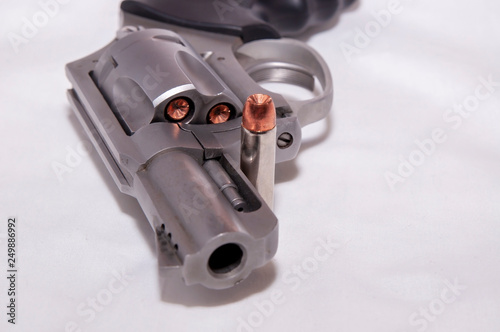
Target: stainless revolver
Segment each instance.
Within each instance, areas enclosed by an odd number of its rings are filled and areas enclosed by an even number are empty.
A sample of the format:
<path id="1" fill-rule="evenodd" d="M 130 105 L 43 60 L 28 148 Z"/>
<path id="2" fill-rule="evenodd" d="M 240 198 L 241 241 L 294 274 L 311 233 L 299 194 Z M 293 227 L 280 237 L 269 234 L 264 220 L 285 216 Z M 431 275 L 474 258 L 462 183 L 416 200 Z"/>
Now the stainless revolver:
<path id="1" fill-rule="evenodd" d="M 331 108 L 333 95 L 332 81 L 328 67 L 319 54 L 302 42 L 281 37 L 295 35 L 332 18 L 351 2 L 346 0 L 262 1 L 225 0 L 206 1 L 139 0 L 122 2 L 122 27 L 109 45 L 85 58 L 68 64 L 66 70 L 73 87 L 68 93 L 70 103 L 119 189 L 138 200 L 155 233 L 160 272 L 175 271 L 187 285 L 199 284 L 212 289 L 228 288 L 245 279 L 253 270 L 266 264 L 276 254 L 278 243 L 278 221 L 272 210 L 272 193 L 275 164 L 296 158 L 301 142 L 301 127 L 324 118 Z M 259 83 L 274 82 L 293 84 L 313 91 L 317 81 L 322 90 L 309 100 L 289 100 L 280 94 L 264 89 Z"/>

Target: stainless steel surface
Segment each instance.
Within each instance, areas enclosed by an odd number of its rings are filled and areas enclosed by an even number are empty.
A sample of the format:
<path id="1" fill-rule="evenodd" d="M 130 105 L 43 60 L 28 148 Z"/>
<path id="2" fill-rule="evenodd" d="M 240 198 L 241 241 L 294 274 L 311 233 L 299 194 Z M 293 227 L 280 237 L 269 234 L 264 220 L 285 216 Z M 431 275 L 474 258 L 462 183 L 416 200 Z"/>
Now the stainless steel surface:
<path id="1" fill-rule="evenodd" d="M 243 172 L 248 178 L 271 209 L 274 207 L 274 190 L 275 168 L 276 140 L 276 128 L 271 129 L 270 131 L 259 133 L 252 132 L 242 127 L 241 148 L 241 168 Z"/>
<path id="2" fill-rule="evenodd" d="M 212 159 L 205 162 L 203 165 L 204 168 L 217 185 L 219 189 L 226 197 L 232 205 L 234 209 L 240 212 L 245 211 L 246 203 L 239 193 L 236 185 L 222 167 L 218 161 Z"/>
<path id="3" fill-rule="evenodd" d="M 299 151 L 301 142 L 301 127 L 323 119 L 330 111 L 333 101 L 333 84 L 330 71 L 327 64 L 315 50 L 300 41 L 285 38 L 269 40 L 260 40 L 244 44 L 237 37 L 218 34 L 196 30 L 163 23 L 124 13 L 122 17 L 122 24 L 126 26 L 133 26 L 147 28 L 161 28 L 170 30 L 180 34 L 213 70 L 238 98 L 240 102 L 234 105 L 237 110 L 236 117 L 240 116 L 243 104 L 248 96 L 257 93 L 261 93 L 271 96 L 277 109 L 277 136 L 287 132 L 293 136 L 293 143 L 285 149 L 277 149 L 276 162 L 280 163 L 294 159 Z M 276 82 L 299 86 L 312 91 L 314 87 L 320 92 L 312 98 L 305 100 L 288 100 L 280 94 L 263 88 L 259 83 Z M 239 146 L 231 151 L 239 154 Z M 319 83 L 319 87 L 314 86 L 314 82 Z M 220 140 L 226 140 L 226 137 L 221 137 Z M 234 143 L 234 138 L 229 140 Z"/>
<path id="4" fill-rule="evenodd" d="M 214 180 L 195 159 L 183 152 L 173 150 L 157 156 L 151 160 L 145 168 L 137 173 L 137 179 L 135 186 L 138 200 L 159 236 L 167 240 L 159 243 L 159 253 L 163 253 L 162 269 L 175 269 L 182 264 L 181 275 L 186 285 L 201 284 L 208 288 L 219 289 L 231 287 L 247 277 L 252 270 L 265 264 L 276 252 L 278 226 L 276 219 L 264 205 L 254 213 L 235 207 L 228 197 Z M 207 169 L 219 168 L 218 173 L 223 171 L 218 161 L 210 161 Z M 215 251 L 222 247 L 222 256 Z M 249 227 L 249 223 L 254 223 L 257 228 Z"/>

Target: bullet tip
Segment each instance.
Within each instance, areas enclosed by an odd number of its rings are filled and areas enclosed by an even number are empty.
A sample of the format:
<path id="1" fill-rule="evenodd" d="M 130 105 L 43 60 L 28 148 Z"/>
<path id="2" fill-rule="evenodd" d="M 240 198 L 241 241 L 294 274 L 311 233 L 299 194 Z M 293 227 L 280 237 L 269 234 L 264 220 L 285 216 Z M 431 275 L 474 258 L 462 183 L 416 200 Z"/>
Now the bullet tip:
<path id="1" fill-rule="evenodd" d="M 242 122 L 242 126 L 247 130 L 258 133 L 262 132 L 266 132 L 272 129 L 276 126 L 276 112 L 274 104 L 270 96 L 263 94 L 255 94 L 248 97 L 243 109 Z"/>

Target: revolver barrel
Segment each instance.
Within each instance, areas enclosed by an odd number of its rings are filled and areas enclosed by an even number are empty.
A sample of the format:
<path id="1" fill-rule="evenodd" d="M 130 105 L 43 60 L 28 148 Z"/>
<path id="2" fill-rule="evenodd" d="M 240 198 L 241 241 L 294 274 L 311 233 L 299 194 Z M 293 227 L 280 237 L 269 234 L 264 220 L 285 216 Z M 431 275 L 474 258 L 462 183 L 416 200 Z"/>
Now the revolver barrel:
<path id="1" fill-rule="evenodd" d="M 218 289 L 230 287 L 247 277 L 252 270 L 265 264 L 276 253 L 278 228 L 276 219 L 273 215 L 252 191 L 238 172 L 225 159 L 226 167 L 230 168 L 231 177 L 225 170 L 218 160 L 208 160 L 203 167 L 193 158 L 186 153 L 179 151 L 171 151 L 155 157 L 144 169 L 138 172 L 137 196 L 141 206 L 146 207 L 145 212 L 156 229 L 160 259 L 160 267 L 165 270 L 181 268 L 182 277 L 187 285 L 201 284 L 209 288 Z M 241 185 L 241 195 L 239 188 L 231 178 L 236 176 Z M 221 179 L 225 179 L 226 187 L 221 187 Z M 228 188 L 232 189 L 231 194 L 225 194 Z M 235 200 L 241 203 L 234 204 Z"/>

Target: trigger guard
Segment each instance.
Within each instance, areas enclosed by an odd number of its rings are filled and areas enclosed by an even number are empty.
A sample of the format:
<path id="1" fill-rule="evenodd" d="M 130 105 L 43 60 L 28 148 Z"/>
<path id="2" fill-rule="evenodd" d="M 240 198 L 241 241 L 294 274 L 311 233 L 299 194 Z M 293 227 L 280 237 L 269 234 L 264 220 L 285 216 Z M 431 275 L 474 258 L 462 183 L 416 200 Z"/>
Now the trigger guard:
<path id="1" fill-rule="evenodd" d="M 277 108 L 289 109 L 293 116 L 296 116 L 301 127 L 319 121 L 327 116 L 332 106 L 333 100 L 333 84 L 330 71 L 325 61 L 315 50 L 302 42 L 285 38 L 276 40 L 259 40 L 244 44 L 235 52 L 240 63 L 249 76 L 258 83 L 263 82 L 272 82 L 292 84 L 313 91 L 315 77 L 321 85 L 321 92 L 315 97 L 304 100 L 289 100 L 271 91 L 268 92 L 273 98 Z"/>

